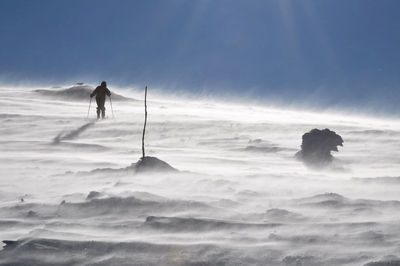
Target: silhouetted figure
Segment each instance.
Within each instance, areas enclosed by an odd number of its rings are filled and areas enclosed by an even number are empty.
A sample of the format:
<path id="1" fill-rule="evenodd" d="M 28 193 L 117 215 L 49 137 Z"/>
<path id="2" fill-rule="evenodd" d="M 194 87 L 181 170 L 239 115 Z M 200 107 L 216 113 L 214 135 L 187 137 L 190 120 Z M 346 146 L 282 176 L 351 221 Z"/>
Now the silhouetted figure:
<path id="1" fill-rule="evenodd" d="M 109 89 L 108 89 L 105 81 L 102 81 L 101 85 L 96 88 L 90 95 L 90 97 L 92 97 L 96 95 L 97 109 L 97 119 L 100 119 L 100 110 L 103 120 L 105 117 L 105 103 L 106 95 L 111 96 L 111 93 Z"/>

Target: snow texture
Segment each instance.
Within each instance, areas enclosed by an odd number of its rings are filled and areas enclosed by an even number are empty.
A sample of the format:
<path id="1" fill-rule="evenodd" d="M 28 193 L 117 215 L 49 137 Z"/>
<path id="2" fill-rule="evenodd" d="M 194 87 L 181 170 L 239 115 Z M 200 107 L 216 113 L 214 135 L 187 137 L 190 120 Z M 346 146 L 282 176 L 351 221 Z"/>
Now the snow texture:
<path id="1" fill-rule="evenodd" d="M 4 244 L 0 254 L 0 265 L 297 265 L 309 266 L 316 265 L 399 265 L 400 257 L 400 137 L 400 120 L 342 114 L 318 113 L 295 110 L 223 103 L 213 101 L 168 99 L 149 92 L 148 111 L 149 115 L 145 141 L 147 157 L 141 159 L 141 138 L 143 122 L 143 101 L 119 101 L 113 105 L 116 119 L 95 121 L 95 107 L 91 110 L 90 119 L 86 119 L 89 101 L 70 100 L 80 98 L 68 89 L 54 97 L 48 97 L 31 89 L 3 87 L 0 91 L 0 239 Z M 292 155 L 300 149 L 303 134 L 315 128 L 329 128 L 347 142 L 335 156 L 342 166 L 312 170 Z M 127 92 L 129 98 L 142 99 L 142 93 Z"/>

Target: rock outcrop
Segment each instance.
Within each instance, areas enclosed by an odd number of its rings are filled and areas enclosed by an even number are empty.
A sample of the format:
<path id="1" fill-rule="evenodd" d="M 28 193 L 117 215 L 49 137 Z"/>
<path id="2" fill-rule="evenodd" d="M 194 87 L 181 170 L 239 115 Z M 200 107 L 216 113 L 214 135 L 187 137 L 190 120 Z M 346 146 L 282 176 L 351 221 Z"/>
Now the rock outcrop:
<path id="1" fill-rule="evenodd" d="M 338 146 L 343 146 L 343 140 L 341 136 L 332 131 L 328 129 L 321 130 L 317 129 L 314 129 L 309 132 L 304 134 L 302 138 L 301 150 L 294 156 L 309 166 L 318 168 L 326 166 L 332 163 L 334 158 L 330 152 L 334 151 L 338 152 Z"/>

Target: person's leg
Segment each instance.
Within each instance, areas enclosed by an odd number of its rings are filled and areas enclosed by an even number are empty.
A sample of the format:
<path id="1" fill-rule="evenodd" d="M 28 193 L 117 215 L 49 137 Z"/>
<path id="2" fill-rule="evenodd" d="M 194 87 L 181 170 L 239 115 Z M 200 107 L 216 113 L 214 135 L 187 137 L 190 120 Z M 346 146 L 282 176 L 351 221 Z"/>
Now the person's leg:
<path id="1" fill-rule="evenodd" d="M 97 108 L 97 119 L 100 119 L 101 103 L 101 100 L 102 99 L 96 98 Z"/>
<path id="2" fill-rule="evenodd" d="M 101 113 L 103 120 L 105 117 L 105 105 L 104 107 L 105 103 L 105 98 L 101 99 L 99 99 L 99 109 L 100 107 L 99 113 L 101 109 Z"/>

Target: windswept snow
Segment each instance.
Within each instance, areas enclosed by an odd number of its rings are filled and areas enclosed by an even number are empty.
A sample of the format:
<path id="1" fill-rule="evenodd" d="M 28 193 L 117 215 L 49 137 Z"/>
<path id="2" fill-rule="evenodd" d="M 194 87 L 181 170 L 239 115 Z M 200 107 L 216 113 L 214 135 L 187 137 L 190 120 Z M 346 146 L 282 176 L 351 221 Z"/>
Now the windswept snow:
<path id="1" fill-rule="evenodd" d="M 308 265 L 399 265 L 400 257 L 400 121 L 345 115 L 319 113 L 194 100 L 162 99 L 149 92 L 146 155 L 157 157 L 179 171 L 141 172 L 134 171 L 134 164 L 141 158 L 141 138 L 143 122 L 143 103 L 139 101 L 121 101 L 113 105 L 116 119 L 95 121 L 95 107 L 92 102 L 91 119 L 86 119 L 88 103 L 59 95 L 56 99 L 45 97 L 29 89 L 3 88 L 0 92 L 0 239 L 6 244 L 0 252 L 0 265 Z M 340 163 L 340 167 L 317 171 L 310 170 L 293 156 L 300 148 L 302 135 L 314 128 L 328 128 L 343 136 L 344 145 L 335 156 Z M 106 105 L 108 117 L 112 110 Z"/>

